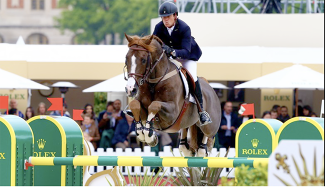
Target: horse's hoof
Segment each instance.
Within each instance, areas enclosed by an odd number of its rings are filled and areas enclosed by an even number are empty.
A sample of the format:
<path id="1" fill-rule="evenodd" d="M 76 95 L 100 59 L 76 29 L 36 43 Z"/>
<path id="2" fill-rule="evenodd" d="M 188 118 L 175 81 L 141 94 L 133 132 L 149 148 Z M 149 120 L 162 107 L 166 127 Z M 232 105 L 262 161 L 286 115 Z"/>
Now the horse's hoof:
<path id="1" fill-rule="evenodd" d="M 158 137 L 156 135 L 152 135 L 154 136 L 154 140 L 151 142 L 147 142 L 147 143 L 150 147 L 154 147 L 157 146 L 158 142 Z"/>
<path id="2" fill-rule="evenodd" d="M 141 142 L 145 143 L 145 139 L 144 138 L 142 139 L 138 136 L 137 135 L 137 139 L 140 143 Z"/>
<path id="3" fill-rule="evenodd" d="M 197 156 L 198 157 L 206 157 L 207 155 L 207 153 L 205 149 L 200 149 L 202 148 L 198 149 Z"/>
<path id="4" fill-rule="evenodd" d="M 187 149 L 185 145 L 181 145 L 180 144 L 179 149 L 183 154 L 185 157 L 192 157 L 193 156 L 193 152 L 191 150 Z"/>
<path id="5" fill-rule="evenodd" d="M 140 142 L 145 142 L 145 136 L 144 134 L 143 131 L 140 131 L 139 133 L 138 132 L 136 132 L 137 138 L 138 141 L 140 141 Z M 139 134 L 140 133 L 140 134 Z"/>

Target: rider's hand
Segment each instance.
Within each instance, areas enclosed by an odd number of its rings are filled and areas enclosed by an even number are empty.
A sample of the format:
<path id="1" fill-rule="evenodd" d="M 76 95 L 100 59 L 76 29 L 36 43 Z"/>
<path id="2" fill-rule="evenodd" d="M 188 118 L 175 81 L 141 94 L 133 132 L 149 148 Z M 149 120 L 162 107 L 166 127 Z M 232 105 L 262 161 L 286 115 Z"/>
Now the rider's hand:
<path id="1" fill-rule="evenodd" d="M 168 57 L 172 56 L 172 51 L 173 53 L 174 49 L 164 44 L 163 44 L 162 48 L 164 49 L 167 56 Z"/>
<path id="2" fill-rule="evenodd" d="M 108 119 L 108 114 L 106 113 L 104 113 L 103 118 L 103 119 L 107 120 L 105 119 Z"/>

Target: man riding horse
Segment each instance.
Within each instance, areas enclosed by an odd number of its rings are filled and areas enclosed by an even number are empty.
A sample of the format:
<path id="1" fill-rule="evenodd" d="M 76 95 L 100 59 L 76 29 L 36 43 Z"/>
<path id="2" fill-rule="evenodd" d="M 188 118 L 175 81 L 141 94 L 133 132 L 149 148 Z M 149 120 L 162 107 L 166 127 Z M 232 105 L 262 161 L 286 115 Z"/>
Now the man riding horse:
<path id="1" fill-rule="evenodd" d="M 195 82 L 195 90 L 194 94 L 196 95 L 202 110 L 203 108 L 203 102 L 201 88 L 199 81 L 197 77 L 197 62 L 201 56 L 202 52 L 200 48 L 194 39 L 191 35 L 191 30 L 189 26 L 183 21 L 178 18 L 178 10 L 177 6 L 173 3 L 169 2 L 165 2 L 160 6 L 159 11 L 159 15 L 163 20 L 157 24 L 153 33 L 155 35 L 159 37 L 164 43 L 163 48 L 168 57 L 171 57 L 182 63 L 183 66 L 189 71 L 193 78 Z M 211 123 L 211 119 L 209 115 L 206 111 L 199 111 L 201 125 L 206 125 Z"/>
<path id="2" fill-rule="evenodd" d="M 134 116 L 136 127 L 137 138 L 151 146 L 156 146 L 158 142 L 158 138 L 154 131 L 163 131 L 169 133 L 173 133 L 181 131 L 180 150 L 187 156 L 206 156 L 208 152 L 212 149 L 214 137 L 219 129 L 221 116 L 220 102 L 215 92 L 204 78 L 198 78 L 196 73 L 197 69 L 196 61 L 200 58 L 202 53 L 199 47 L 191 36 L 191 30 L 185 23 L 177 18 L 178 11 L 176 6 L 172 3 L 167 2 L 162 4 L 159 10 L 159 14 L 162 18 L 162 22 L 157 24 L 153 35 L 141 37 L 137 36 L 129 36 L 125 34 L 128 44 L 129 50 L 126 56 L 125 66 L 127 69 L 127 81 L 126 90 L 129 97 L 136 97 L 128 104 L 131 111 L 126 113 Z M 188 88 L 183 82 L 181 77 L 191 76 L 183 72 L 187 68 L 192 75 L 195 83 L 188 85 L 192 88 L 190 92 L 196 96 L 196 102 L 198 105 L 191 103 L 188 94 Z M 178 62 L 181 62 L 184 68 L 179 66 Z M 173 62 L 170 57 L 174 58 L 177 62 Z M 208 112 L 213 114 L 210 119 Z"/>

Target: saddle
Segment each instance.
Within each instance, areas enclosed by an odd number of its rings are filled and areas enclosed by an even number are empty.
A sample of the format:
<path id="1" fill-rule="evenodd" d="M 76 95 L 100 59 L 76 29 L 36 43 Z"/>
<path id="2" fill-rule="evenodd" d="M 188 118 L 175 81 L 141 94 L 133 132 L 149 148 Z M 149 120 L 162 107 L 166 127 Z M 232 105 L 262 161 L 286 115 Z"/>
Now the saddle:
<path id="1" fill-rule="evenodd" d="M 179 115 L 175 122 L 172 125 L 165 129 L 162 129 L 162 131 L 169 133 L 171 133 L 179 131 L 181 129 L 180 125 L 183 117 L 188 108 L 190 102 L 196 103 L 198 106 L 199 104 L 196 97 L 194 94 L 195 90 L 195 83 L 193 78 L 189 71 L 185 68 L 181 66 L 183 65 L 179 62 L 173 59 L 169 59 L 177 68 L 179 70 L 181 78 L 182 79 L 185 90 L 185 100 Z M 194 97 L 194 98 L 190 95 L 192 94 Z"/>
<path id="2" fill-rule="evenodd" d="M 195 94 L 195 86 L 196 88 L 195 82 L 192 76 L 188 70 L 184 67 L 183 67 L 181 63 L 176 60 L 172 59 L 169 59 L 177 68 L 182 74 L 182 75 L 180 75 L 183 82 L 186 93 L 186 99 L 191 93 L 194 97 L 195 98 L 190 98 L 191 102 L 196 103 Z M 183 74 L 185 76 L 182 76 Z"/>

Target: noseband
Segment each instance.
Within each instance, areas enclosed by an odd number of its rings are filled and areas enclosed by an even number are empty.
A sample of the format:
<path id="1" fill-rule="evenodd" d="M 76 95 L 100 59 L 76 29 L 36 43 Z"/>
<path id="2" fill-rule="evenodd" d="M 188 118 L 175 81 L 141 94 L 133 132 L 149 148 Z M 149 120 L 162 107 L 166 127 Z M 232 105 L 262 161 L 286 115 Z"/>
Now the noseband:
<path id="1" fill-rule="evenodd" d="M 152 63 L 151 59 L 151 55 L 149 51 L 150 50 L 148 50 L 144 48 L 132 47 L 130 47 L 128 48 L 137 51 L 144 51 L 148 52 L 146 68 L 146 70 L 144 74 L 128 73 L 128 78 L 133 77 L 139 86 L 143 85 L 145 80 L 147 83 L 148 81 L 148 76 L 152 73 L 154 69 L 158 64 L 161 60 L 163 58 L 164 50 L 163 51 L 159 58 Z M 125 69 L 127 66 L 127 64 L 126 63 L 123 69 L 124 77 L 126 81 L 127 79 L 125 76 Z M 139 83 L 138 81 L 137 81 L 136 76 L 140 77 Z M 165 74 L 167 73 L 168 69 L 167 67 L 167 70 Z M 157 83 L 158 84 L 160 81 Z"/>

